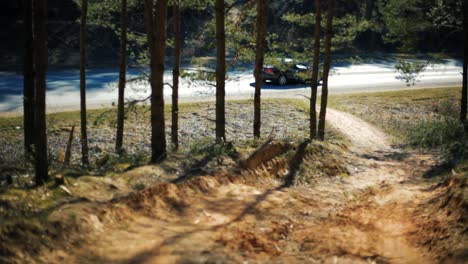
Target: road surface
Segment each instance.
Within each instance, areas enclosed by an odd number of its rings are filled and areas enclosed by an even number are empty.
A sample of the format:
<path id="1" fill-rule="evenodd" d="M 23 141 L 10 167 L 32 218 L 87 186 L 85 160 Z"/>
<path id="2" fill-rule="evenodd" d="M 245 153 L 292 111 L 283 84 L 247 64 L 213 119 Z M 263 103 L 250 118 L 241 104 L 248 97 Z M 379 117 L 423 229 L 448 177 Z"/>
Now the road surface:
<path id="1" fill-rule="evenodd" d="M 329 83 L 330 93 L 384 91 L 428 87 L 443 87 L 460 86 L 462 82 L 462 63 L 452 58 L 430 66 L 421 74 L 413 87 L 407 87 L 404 82 L 395 78 L 397 74 L 394 67 L 397 60 L 374 61 L 360 64 L 335 66 L 332 71 Z M 48 112 L 79 109 L 79 70 L 64 70 L 58 69 L 49 71 L 47 82 L 48 87 L 47 100 Z M 89 108 L 98 108 L 108 106 L 117 101 L 117 85 L 118 73 L 117 69 L 89 69 L 87 76 L 87 103 Z M 13 72 L 0 72 L 0 113 L 6 114 L 20 112 L 22 108 L 22 74 Z M 252 74 L 252 69 L 241 71 L 228 71 L 229 79 L 226 83 L 226 91 L 227 99 L 244 99 L 253 98 L 254 88 L 254 78 Z M 181 79 L 180 96 L 180 102 L 214 100 L 215 90 L 214 85 L 206 82 L 191 81 L 186 79 Z M 262 91 L 263 97 L 290 97 L 306 95 L 310 95 L 310 87 L 305 84 L 289 84 L 285 86 L 279 86 L 271 84 L 264 84 Z M 144 81 L 132 81 L 127 84 L 126 99 L 138 99 L 147 98 L 150 94 L 149 84 Z M 168 85 L 164 91 L 166 102 L 170 102 L 172 91 Z M 128 74 L 128 80 L 139 76 L 139 72 L 131 69 Z M 172 83 L 172 72 L 166 71 L 165 76 L 166 83 Z"/>

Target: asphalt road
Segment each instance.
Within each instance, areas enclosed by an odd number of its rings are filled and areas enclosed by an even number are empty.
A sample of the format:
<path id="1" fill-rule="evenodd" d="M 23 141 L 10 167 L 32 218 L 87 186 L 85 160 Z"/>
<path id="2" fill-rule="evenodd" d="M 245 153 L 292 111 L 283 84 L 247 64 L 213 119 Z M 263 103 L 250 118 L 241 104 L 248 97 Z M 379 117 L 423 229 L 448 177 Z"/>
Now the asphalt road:
<path id="1" fill-rule="evenodd" d="M 414 86 L 407 86 L 405 82 L 397 79 L 397 74 L 394 68 L 396 61 L 373 62 L 371 63 L 333 67 L 329 82 L 329 94 L 359 92 L 390 91 L 394 90 L 461 86 L 462 80 L 462 65 L 460 61 L 454 60 L 446 60 L 440 63 L 429 66 L 418 78 Z M 55 70 L 49 72 L 47 81 L 48 85 L 47 102 L 48 112 L 53 112 L 79 109 L 79 75 L 77 70 Z M 109 106 L 117 101 L 117 90 L 116 81 L 118 77 L 118 71 L 109 69 L 97 69 L 95 70 L 88 70 L 87 79 L 88 88 L 87 93 L 87 103 L 90 109 Z M 21 113 L 22 103 L 22 79 L 21 74 L 17 73 L 0 72 L 0 112 L 4 115 Z M 234 99 L 248 99 L 253 97 L 255 83 L 250 69 L 246 71 L 229 71 L 229 78 L 226 83 L 226 94 L 227 100 Z M 214 100 L 215 88 L 213 83 L 194 81 L 182 79 L 180 85 L 180 102 L 186 102 Z M 262 90 L 262 96 L 266 98 L 270 97 L 295 97 L 308 96 L 311 88 L 306 84 L 288 84 L 284 86 L 279 86 L 271 84 L 264 84 Z M 130 100 L 147 98 L 150 94 L 149 84 L 144 81 L 132 81 L 127 84 L 126 98 Z M 172 91 L 168 85 L 164 90 L 166 102 L 170 102 Z M 165 74 L 165 82 L 172 83 L 172 74 L 168 70 Z M 139 73 L 135 71 L 130 71 L 128 78 L 135 78 Z"/>

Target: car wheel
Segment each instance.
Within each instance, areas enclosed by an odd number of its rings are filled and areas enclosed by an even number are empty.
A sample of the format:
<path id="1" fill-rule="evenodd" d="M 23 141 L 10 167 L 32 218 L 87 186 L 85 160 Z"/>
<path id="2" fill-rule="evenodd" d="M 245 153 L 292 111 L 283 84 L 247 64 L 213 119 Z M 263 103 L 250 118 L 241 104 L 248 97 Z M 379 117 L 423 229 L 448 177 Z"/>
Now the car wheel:
<path id="1" fill-rule="evenodd" d="M 287 84 L 287 78 L 283 75 L 281 75 L 278 80 L 278 84 L 281 86 L 283 86 Z"/>

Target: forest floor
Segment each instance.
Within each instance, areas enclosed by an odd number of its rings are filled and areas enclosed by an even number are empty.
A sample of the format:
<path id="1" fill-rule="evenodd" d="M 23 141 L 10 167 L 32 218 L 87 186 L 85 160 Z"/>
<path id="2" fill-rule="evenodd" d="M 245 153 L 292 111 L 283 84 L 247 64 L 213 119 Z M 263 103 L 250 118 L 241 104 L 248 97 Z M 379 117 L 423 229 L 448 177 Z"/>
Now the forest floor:
<path id="1" fill-rule="evenodd" d="M 435 152 L 409 150 L 393 145 L 396 139 L 352 114 L 329 109 L 328 120 L 336 134 L 341 134 L 344 140 L 330 143 L 290 141 L 276 142 L 286 150 L 258 167 L 246 169 L 240 161 L 255 149 L 251 147 L 235 152 L 218 149 L 220 154 L 204 163 L 203 168 L 184 176 L 162 166 L 141 166 L 113 176 L 96 187 L 96 181 L 73 181 L 66 185 L 71 196 L 81 196 L 55 208 L 47 215 L 48 226 L 40 230 L 25 224 L 11 226 L 10 233 L 2 231 L 0 252 L 12 254 L 11 258 L 0 259 L 13 262 L 30 261 L 50 263 L 440 263 L 462 263 L 468 260 L 467 210 L 468 206 L 466 175 L 468 164 L 457 167 L 445 178 L 432 178 L 427 176 L 439 168 L 440 163 Z M 159 183 L 143 186 L 143 190 L 129 192 L 123 182 L 144 175 L 158 175 Z M 28 247 L 31 239 L 43 239 L 44 245 L 36 247 L 33 253 Z M 27 234 L 17 231 L 18 227 L 28 230 Z M 22 238 L 23 245 L 16 245 Z"/>
<path id="2" fill-rule="evenodd" d="M 348 177 L 321 179 L 314 184 L 287 186 L 279 175 L 287 175 L 287 169 L 271 164 L 261 169 L 235 176 L 228 170 L 204 177 L 182 185 L 164 184 L 105 206 L 90 204 L 73 205 L 62 209 L 51 217 L 60 219 L 69 212 L 78 213 L 83 226 L 90 230 L 80 247 L 63 250 L 45 251 L 40 259 L 47 262 L 138 263 L 223 263 L 227 262 L 292 263 L 316 262 L 341 263 L 438 263 L 444 255 L 436 250 L 430 251 L 424 245 L 435 236 L 448 236 L 436 229 L 431 230 L 433 222 L 426 223 L 429 212 L 420 211 L 423 204 L 429 211 L 431 202 L 445 190 L 423 179 L 423 174 L 437 163 L 431 154 L 412 153 L 392 148 L 384 134 L 361 120 L 342 112 L 330 111 L 329 119 L 341 132 L 351 135 L 351 152 Z M 454 255 L 454 261 L 466 260 L 466 255 Z M 306 155 L 304 163 L 312 159 Z M 360 133 L 349 133 L 355 129 Z M 457 248 L 458 240 L 453 245 Z"/>

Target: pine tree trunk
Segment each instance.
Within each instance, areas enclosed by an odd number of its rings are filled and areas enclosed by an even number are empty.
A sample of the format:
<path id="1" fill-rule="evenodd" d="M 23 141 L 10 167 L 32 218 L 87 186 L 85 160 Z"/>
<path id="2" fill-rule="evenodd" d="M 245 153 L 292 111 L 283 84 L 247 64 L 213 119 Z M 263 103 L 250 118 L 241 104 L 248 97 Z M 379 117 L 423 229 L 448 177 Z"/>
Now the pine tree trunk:
<path id="1" fill-rule="evenodd" d="M 467 122 L 467 110 L 468 104 L 467 106 L 468 98 L 468 90 L 467 69 L 467 59 L 466 57 L 468 53 L 468 42 L 467 44 L 468 38 L 468 5 L 465 1 L 464 6 L 464 55 L 463 60 L 464 58 L 463 67 L 463 77 L 462 92 L 461 103 L 460 120 L 465 123 Z M 468 124 L 465 124 L 465 128 L 467 128 Z"/>
<path id="2" fill-rule="evenodd" d="M 375 10 L 375 0 L 366 0 L 365 15 L 365 19 L 369 21 L 372 19 L 374 8 Z"/>
<path id="3" fill-rule="evenodd" d="M 118 97 L 118 109 L 117 126 L 116 145 L 115 149 L 117 153 L 121 153 L 123 145 L 124 119 L 125 119 L 124 102 L 125 91 L 126 79 L 127 57 L 127 0 L 121 0 L 121 32 L 120 55 L 120 63 Z"/>
<path id="4" fill-rule="evenodd" d="M 150 66 L 152 70 L 153 66 L 152 57 L 154 46 L 154 23 L 153 16 L 154 18 L 153 9 L 153 0 L 145 0 L 145 16 L 146 26 L 147 38 L 148 46 L 150 53 L 150 61 L 151 59 Z M 153 79 L 151 78 L 150 82 Z"/>
<path id="5" fill-rule="evenodd" d="M 154 18 L 153 5 L 153 0 L 145 0 L 145 17 L 146 23 L 147 39 L 148 47 L 150 55 L 150 84 L 152 93 L 151 104 L 151 111 L 153 111 L 153 100 L 154 91 L 156 86 L 155 82 L 156 72 L 155 56 L 154 52 L 155 48 L 154 44 L 155 42 L 154 21 L 153 16 Z M 151 123 L 152 129 L 151 144 L 152 154 L 154 157 L 154 151 L 155 147 L 154 146 L 155 142 L 154 139 L 154 129 L 156 125 L 155 120 L 153 116 L 153 112 L 151 112 Z M 154 162 L 153 157 L 152 158 L 152 162 Z"/>
<path id="6" fill-rule="evenodd" d="M 82 0 L 81 13 L 80 38 L 80 104 L 81 126 L 81 139 L 82 161 L 82 165 L 89 165 L 88 151 L 87 128 L 87 121 L 86 98 L 86 60 L 87 31 L 87 18 L 88 0 Z"/>
<path id="7" fill-rule="evenodd" d="M 328 82 L 329 72 L 331 64 L 331 47 L 332 43 L 333 27 L 332 22 L 333 24 L 334 6 L 334 0 L 328 0 L 328 8 L 325 45 L 325 56 L 324 61 L 323 80 L 321 100 L 321 104 L 319 117 L 318 134 L 318 138 L 323 141 L 325 138 L 326 108 L 327 110 L 328 96 Z"/>
<path id="8" fill-rule="evenodd" d="M 164 84 L 163 80 L 165 56 L 166 40 L 167 0 L 158 0 L 156 3 L 156 12 L 155 21 L 156 29 L 154 39 L 154 47 L 151 55 L 152 59 L 151 72 L 151 84 L 152 88 L 151 107 L 152 139 L 152 157 L 151 159 L 152 163 L 156 163 L 165 158 L 166 154 L 165 120 L 164 113 L 164 99 L 163 94 Z"/>
<path id="9" fill-rule="evenodd" d="M 35 177 L 37 185 L 43 185 L 48 179 L 48 158 L 47 145 L 46 122 L 46 75 L 48 64 L 47 35 L 47 0 L 35 0 L 34 9 L 34 45 L 36 73 L 35 78 L 36 93 L 35 114 L 35 156 L 36 162 L 35 167 L 36 173 Z"/>
<path id="10" fill-rule="evenodd" d="M 68 139 L 66 150 L 64 159 L 64 163 L 68 165 L 69 164 L 70 164 L 71 157 L 72 151 L 72 145 L 74 137 L 75 125 L 73 125 L 70 131 L 69 136 L 69 141 Z"/>
<path id="11" fill-rule="evenodd" d="M 178 149 L 179 144 L 178 135 L 178 114 L 179 110 L 178 105 L 178 101 L 180 66 L 181 39 L 180 33 L 180 29 L 181 17 L 178 2 L 174 2 L 173 7 L 173 14 L 174 18 L 173 22 L 174 44 L 173 55 L 174 59 L 173 66 L 173 80 L 172 103 L 172 111 L 171 140 L 174 148 Z"/>
<path id="12" fill-rule="evenodd" d="M 255 138 L 259 138 L 261 133 L 261 89 L 263 81 L 263 76 L 262 74 L 264 62 L 264 56 L 266 44 L 266 33 L 267 29 L 268 17 L 269 0 L 257 0 L 257 11 L 256 26 L 257 30 L 256 47 L 255 75 L 255 84 L 254 107 L 254 126 L 253 130 Z"/>
<path id="13" fill-rule="evenodd" d="M 226 71 L 225 54 L 226 50 L 225 37 L 225 29 L 224 6 L 224 0 L 216 0 L 216 35 L 217 55 L 216 78 L 216 138 L 218 141 L 222 140 L 226 140 L 225 131 L 225 79 Z"/>
<path id="14" fill-rule="evenodd" d="M 365 19 L 371 23 L 373 23 L 373 12 L 375 8 L 375 0 L 366 0 L 366 6 L 365 15 Z M 370 50 L 370 51 L 374 51 L 376 47 L 377 33 L 372 30 L 369 33 L 369 42 L 368 46 Z"/>
<path id="15" fill-rule="evenodd" d="M 28 154 L 32 153 L 32 146 L 34 143 L 34 100 L 35 94 L 34 77 L 34 56 L 33 33 L 33 6 L 33 0 L 25 0 L 24 17 L 23 21 L 25 33 L 24 46 L 24 65 L 23 71 L 24 81 L 23 85 L 24 91 L 23 103 L 24 119 L 24 141 L 25 153 Z"/>
<path id="16" fill-rule="evenodd" d="M 310 139 L 316 139 L 317 135 L 317 116 L 316 107 L 318 84 L 319 65 L 320 53 L 320 45 L 321 23 L 321 0 L 315 0 L 316 10 L 315 22 L 314 37 L 314 53 L 312 75 L 311 91 L 310 108 Z"/>

